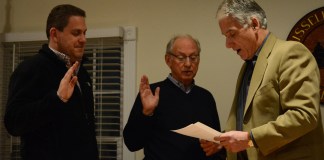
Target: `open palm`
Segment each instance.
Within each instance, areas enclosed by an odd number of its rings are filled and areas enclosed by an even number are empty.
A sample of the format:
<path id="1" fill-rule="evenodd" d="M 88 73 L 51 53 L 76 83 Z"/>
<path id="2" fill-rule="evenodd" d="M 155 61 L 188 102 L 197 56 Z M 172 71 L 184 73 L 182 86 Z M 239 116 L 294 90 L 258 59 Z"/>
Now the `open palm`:
<path id="1" fill-rule="evenodd" d="M 140 88 L 140 95 L 143 107 L 143 114 L 146 115 L 152 115 L 154 111 L 158 104 L 159 100 L 159 93 L 160 89 L 158 86 L 156 89 L 154 94 L 153 94 L 149 85 L 148 77 L 144 75 L 143 75 L 141 79 Z"/>

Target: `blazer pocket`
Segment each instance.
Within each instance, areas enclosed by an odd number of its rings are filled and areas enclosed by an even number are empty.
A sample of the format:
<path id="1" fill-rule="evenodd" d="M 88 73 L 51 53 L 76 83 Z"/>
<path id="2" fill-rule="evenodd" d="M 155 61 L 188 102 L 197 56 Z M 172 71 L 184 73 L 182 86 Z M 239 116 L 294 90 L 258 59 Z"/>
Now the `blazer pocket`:
<path id="1" fill-rule="evenodd" d="M 261 120 L 260 118 L 259 118 L 257 123 L 261 125 L 267 123 L 267 122 L 275 120 L 280 113 L 281 112 L 279 99 L 279 95 L 273 83 L 271 83 L 271 82 L 267 84 L 258 89 L 253 100 L 253 107 L 254 113 L 258 115 L 259 117 L 262 116 Z"/>
<path id="2" fill-rule="evenodd" d="M 271 82 L 263 86 L 259 89 L 257 91 L 255 95 L 255 97 L 265 94 L 269 94 L 269 91 L 274 88 L 274 86 Z"/>

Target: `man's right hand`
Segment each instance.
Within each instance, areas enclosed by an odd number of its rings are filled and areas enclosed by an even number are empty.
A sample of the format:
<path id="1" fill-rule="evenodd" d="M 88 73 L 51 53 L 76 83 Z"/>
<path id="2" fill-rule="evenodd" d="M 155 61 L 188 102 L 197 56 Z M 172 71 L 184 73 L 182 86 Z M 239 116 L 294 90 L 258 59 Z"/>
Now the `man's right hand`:
<path id="1" fill-rule="evenodd" d="M 66 103 L 70 98 L 71 97 L 74 90 L 74 88 L 77 82 L 77 75 L 74 74 L 79 65 L 79 63 L 77 60 L 68 70 L 62 79 L 59 86 L 57 93 L 58 96 L 62 101 Z"/>
<path id="2" fill-rule="evenodd" d="M 159 100 L 159 95 L 160 89 L 158 86 L 155 90 L 154 96 L 153 94 L 150 87 L 149 83 L 148 78 L 147 76 L 143 75 L 141 79 L 140 88 L 140 95 L 143 107 L 143 114 L 147 116 L 149 116 L 153 115 L 154 111 L 158 104 Z"/>

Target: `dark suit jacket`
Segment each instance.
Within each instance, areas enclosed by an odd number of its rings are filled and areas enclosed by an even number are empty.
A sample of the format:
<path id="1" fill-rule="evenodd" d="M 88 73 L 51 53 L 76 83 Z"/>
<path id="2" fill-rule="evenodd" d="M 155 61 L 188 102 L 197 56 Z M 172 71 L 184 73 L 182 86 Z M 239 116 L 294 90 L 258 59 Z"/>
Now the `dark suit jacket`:
<path id="1" fill-rule="evenodd" d="M 247 149 L 249 160 L 285 160 L 296 159 L 319 160 L 324 158 L 324 143 L 322 122 L 321 118 L 319 89 L 320 83 L 320 79 L 319 70 L 315 59 L 306 47 L 300 43 L 283 41 L 278 39 L 271 33 L 259 54 L 252 77 L 250 87 L 248 93 L 243 120 L 243 130 L 248 132 L 252 131 L 257 147 Z M 242 78 L 245 68 L 244 64 L 238 78 L 236 92 L 234 100 L 227 124 L 227 131 L 231 130 L 235 130 L 237 99 Z M 236 159 L 235 154 L 228 154 L 228 160 Z"/>
<path id="2" fill-rule="evenodd" d="M 38 54 L 21 63 L 16 69 L 10 78 L 9 93 L 5 118 L 5 125 L 9 133 L 15 136 L 21 136 L 22 148 L 21 152 L 24 159 L 41 160 L 45 160 L 98 159 L 98 154 L 95 134 L 93 97 L 91 80 L 84 67 L 81 66 L 77 76 L 82 92 L 75 86 L 74 92 L 68 103 L 63 103 L 58 97 L 56 93 L 61 80 L 67 71 L 67 68 L 48 47 L 48 45 L 44 45 Z"/>

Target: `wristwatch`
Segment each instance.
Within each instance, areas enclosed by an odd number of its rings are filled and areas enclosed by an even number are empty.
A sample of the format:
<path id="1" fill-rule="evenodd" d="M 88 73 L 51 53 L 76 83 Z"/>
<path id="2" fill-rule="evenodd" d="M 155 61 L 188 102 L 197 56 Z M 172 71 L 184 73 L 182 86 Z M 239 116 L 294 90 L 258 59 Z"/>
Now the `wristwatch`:
<path id="1" fill-rule="evenodd" d="M 248 134 L 249 139 L 248 144 L 249 147 L 254 147 L 253 139 L 254 139 L 252 132 L 251 130 Z"/>
<path id="2" fill-rule="evenodd" d="M 254 145 L 252 140 L 250 139 L 248 142 L 248 146 L 251 147 L 255 146 Z"/>

